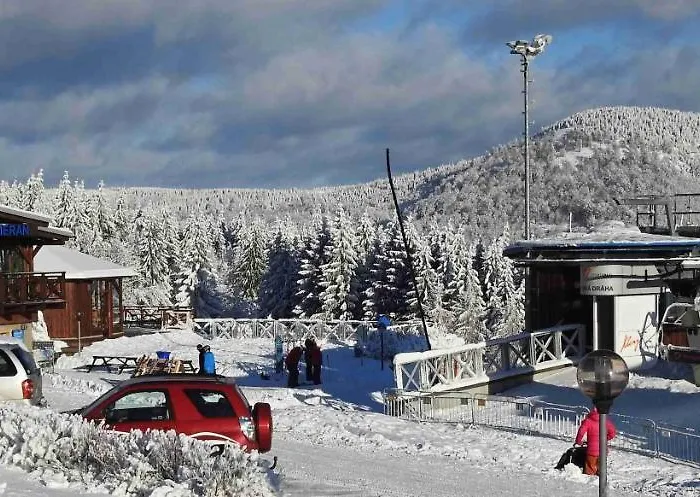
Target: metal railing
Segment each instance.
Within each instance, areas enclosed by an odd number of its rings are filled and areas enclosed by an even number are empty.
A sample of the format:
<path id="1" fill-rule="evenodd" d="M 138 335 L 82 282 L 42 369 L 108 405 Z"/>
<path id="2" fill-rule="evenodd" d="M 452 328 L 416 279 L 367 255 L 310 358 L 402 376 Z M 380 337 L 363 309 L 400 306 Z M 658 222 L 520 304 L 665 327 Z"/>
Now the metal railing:
<path id="1" fill-rule="evenodd" d="M 487 426 L 492 428 L 573 441 L 583 418 L 589 412 L 586 407 L 554 404 L 532 399 L 462 392 L 403 392 L 397 389 L 384 390 L 384 414 L 414 421 L 452 423 Z M 700 467 L 700 435 L 694 429 L 676 427 L 646 419 L 611 413 L 610 418 L 616 426 L 617 436 L 609 443 L 613 448 Z"/>
<path id="2" fill-rule="evenodd" d="M 555 327 L 474 344 L 470 344 L 448 349 L 442 349 L 420 352 L 397 354 L 394 358 L 395 383 L 397 388 L 403 391 L 441 391 L 452 390 L 507 377 L 568 364 L 574 364 L 585 354 L 583 326 L 576 324 Z"/>

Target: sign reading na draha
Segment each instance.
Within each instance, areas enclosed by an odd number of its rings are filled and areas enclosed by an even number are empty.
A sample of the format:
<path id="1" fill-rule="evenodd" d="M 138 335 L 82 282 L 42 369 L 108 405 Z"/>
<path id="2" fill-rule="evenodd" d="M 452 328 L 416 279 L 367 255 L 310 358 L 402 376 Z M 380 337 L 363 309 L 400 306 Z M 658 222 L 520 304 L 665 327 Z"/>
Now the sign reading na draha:
<path id="1" fill-rule="evenodd" d="M 0 223 L 0 237 L 26 237 L 30 235 L 30 229 L 29 225 L 25 224 Z"/>

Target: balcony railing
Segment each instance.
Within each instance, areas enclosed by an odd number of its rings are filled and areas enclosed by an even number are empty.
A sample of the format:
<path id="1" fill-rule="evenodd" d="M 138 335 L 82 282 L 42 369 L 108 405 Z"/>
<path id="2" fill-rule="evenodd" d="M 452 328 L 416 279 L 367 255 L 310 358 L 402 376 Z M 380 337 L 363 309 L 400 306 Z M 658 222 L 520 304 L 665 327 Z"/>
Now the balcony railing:
<path id="1" fill-rule="evenodd" d="M 40 309 L 65 304 L 65 272 L 35 273 L 22 272 L 24 273 L 0 273 L 0 310 L 9 311 L 18 308 Z"/>

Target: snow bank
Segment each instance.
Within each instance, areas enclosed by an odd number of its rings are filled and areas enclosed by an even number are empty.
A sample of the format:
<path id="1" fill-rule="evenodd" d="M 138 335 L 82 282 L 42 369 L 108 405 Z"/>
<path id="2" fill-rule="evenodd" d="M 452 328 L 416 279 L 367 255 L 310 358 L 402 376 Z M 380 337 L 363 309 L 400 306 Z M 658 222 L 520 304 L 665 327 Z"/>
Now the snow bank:
<path id="1" fill-rule="evenodd" d="M 10 404 L 0 406 L 0 463 L 13 465 L 31 473 L 36 479 L 83 485 L 91 490 L 124 496 L 166 495 L 173 496 L 195 495 L 210 496 L 277 496 L 276 485 L 258 463 L 258 454 L 247 454 L 237 447 L 229 447 L 220 457 L 210 458 L 210 448 L 204 443 L 175 433 L 158 431 L 121 433 L 109 431 L 80 417 L 55 413 L 45 409 Z"/>

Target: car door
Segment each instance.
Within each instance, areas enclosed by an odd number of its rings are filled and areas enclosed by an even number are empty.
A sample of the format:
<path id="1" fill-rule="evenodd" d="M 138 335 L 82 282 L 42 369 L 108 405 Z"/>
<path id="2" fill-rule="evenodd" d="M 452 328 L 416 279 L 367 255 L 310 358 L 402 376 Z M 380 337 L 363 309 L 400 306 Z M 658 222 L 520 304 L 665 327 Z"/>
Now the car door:
<path id="1" fill-rule="evenodd" d="M 103 414 L 105 422 L 108 427 L 117 431 L 126 432 L 137 429 L 144 431 L 149 429 L 166 431 L 175 428 L 172 404 L 167 389 L 143 388 L 145 389 L 132 389 L 117 395 L 111 399 L 104 409 Z"/>

